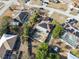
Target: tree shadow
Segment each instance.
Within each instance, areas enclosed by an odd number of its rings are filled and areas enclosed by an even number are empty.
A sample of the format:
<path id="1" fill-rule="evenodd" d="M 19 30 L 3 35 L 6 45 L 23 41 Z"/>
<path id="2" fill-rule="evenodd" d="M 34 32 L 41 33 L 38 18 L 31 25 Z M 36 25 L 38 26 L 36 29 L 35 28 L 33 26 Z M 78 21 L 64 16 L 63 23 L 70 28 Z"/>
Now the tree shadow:
<path id="1" fill-rule="evenodd" d="M 67 59 L 67 57 L 65 56 L 60 55 L 60 59 Z"/>
<path id="2" fill-rule="evenodd" d="M 30 38 L 28 38 L 28 48 L 29 56 L 33 55 L 32 54 L 32 39 Z"/>
<path id="3" fill-rule="evenodd" d="M 65 48 L 68 49 L 72 49 L 70 46 L 66 45 Z"/>
<path id="4" fill-rule="evenodd" d="M 60 41 L 55 44 L 61 45 L 63 43 Z"/>

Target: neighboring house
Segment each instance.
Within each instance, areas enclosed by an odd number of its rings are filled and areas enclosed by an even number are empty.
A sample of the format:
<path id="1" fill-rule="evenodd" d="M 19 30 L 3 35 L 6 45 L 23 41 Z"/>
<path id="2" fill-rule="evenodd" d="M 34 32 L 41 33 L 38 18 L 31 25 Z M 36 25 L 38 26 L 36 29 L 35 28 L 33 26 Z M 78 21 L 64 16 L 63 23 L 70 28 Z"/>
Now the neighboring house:
<path id="1" fill-rule="evenodd" d="M 69 20 L 68 20 L 64 23 L 61 25 L 63 26 L 65 30 L 64 30 L 62 35 L 61 38 L 68 43 L 73 47 L 75 48 L 79 48 L 79 27 L 75 25 L 78 23 L 79 23 L 76 19 L 71 19 Z"/>
<path id="2" fill-rule="evenodd" d="M 59 0 L 49 0 L 50 2 L 59 3 L 61 1 Z"/>
<path id="3" fill-rule="evenodd" d="M 58 0 L 65 3 L 71 3 L 71 0 Z"/>
<path id="4" fill-rule="evenodd" d="M 23 11 L 23 10 L 14 18 L 20 21 L 18 22 L 25 23 L 28 19 L 28 13 Z"/>
<path id="5" fill-rule="evenodd" d="M 74 52 L 74 50 L 69 53 L 68 54 L 67 59 L 79 59 L 79 50 L 76 49 Z"/>
<path id="6" fill-rule="evenodd" d="M 19 47 L 18 45 L 19 43 L 18 42 L 20 41 L 16 41 L 19 39 L 17 39 L 17 35 L 5 34 L 4 33 L 0 40 L 0 59 L 10 59 L 14 58 L 14 59 L 16 58 L 12 56 L 13 51 L 17 51 Z M 18 46 L 18 47 L 17 48 L 17 46 Z"/>
<path id="7" fill-rule="evenodd" d="M 76 36 L 72 33 L 66 31 L 63 35 L 62 38 L 62 39 L 72 46 L 72 47 L 77 48 L 79 48 L 79 37 Z M 79 33 L 78 34 L 79 36 Z"/>
<path id="8" fill-rule="evenodd" d="M 2 16 L 7 10 L 8 8 L 9 10 L 9 6 L 10 7 L 16 3 L 18 1 L 16 0 L 0 0 L 0 16 Z"/>
<path id="9" fill-rule="evenodd" d="M 37 40 L 41 42 L 43 42 L 47 39 L 49 34 L 52 30 L 54 27 L 54 25 L 48 23 L 51 21 L 47 20 L 42 20 L 42 21 L 34 26 L 34 30 L 35 30 L 33 34 L 32 38 Z"/>
<path id="10" fill-rule="evenodd" d="M 49 0 L 43 0 L 41 1 L 49 3 Z"/>
<path id="11" fill-rule="evenodd" d="M 72 0 L 49 0 L 52 2 L 59 3 L 60 2 L 65 3 L 69 4 L 67 3 L 72 3 Z"/>
<path id="12" fill-rule="evenodd" d="M 79 0 L 73 0 L 73 3 L 74 7 L 78 7 L 79 9 Z"/>

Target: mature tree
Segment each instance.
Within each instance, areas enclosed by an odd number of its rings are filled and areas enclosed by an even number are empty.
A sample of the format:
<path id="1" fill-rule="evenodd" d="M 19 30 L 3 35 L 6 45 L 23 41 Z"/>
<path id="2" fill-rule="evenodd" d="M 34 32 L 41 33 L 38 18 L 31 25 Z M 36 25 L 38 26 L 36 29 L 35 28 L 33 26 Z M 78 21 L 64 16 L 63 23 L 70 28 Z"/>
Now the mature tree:
<path id="1" fill-rule="evenodd" d="M 42 43 L 38 48 L 36 54 L 36 59 L 60 59 L 59 55 L 56 53 L 54 53 L 50 52 L 52 53 L 48 52 L 49 50 L 48 49 L 48 45 L 46 43 Z"/>
<path id="2" fill-rule="evenodd" d="M 38 47 L 36 55 L 36 59 L 46 59 L 46 57 L 48 50 L 48 45 L 45 43 L 43 43 Z"/>
<path id="3" fill-rule="evenodd" d="M 52 24 L 55 24 L 56 26 L 52 32 L 53 37 L 55 38 L 59 38 L 60 34 L 63 30 L 63 28 L 59 23 L 54 20 L 53 20 Z"/>
<path id="4" fill-rule="evenodd" d="M 7 31 L 7 27 L 9 26 L 9 22 L 10 18 L 9 16 L 4 16 L 1 21 L 0 24 L 0 35 L 1 35 Z"/>
<path id="5" fill-rule="evenodd" d="M 31 16 L 30 15 L 29 21 L 23 24 L 23 28 L 22 37 L 23 42 L 28 39 L 30 31 L 30 30 L 37 21 L 38 14 L 36 13 L 34 14 Z"/>
<path id="6" fill-rule="evenodd" d="M 58 54 L 54 53 L 49 53 L 49 57 L 48 55 L 47 59 L 60 59 L 60 56 Z"/>
<path id="7" fill-rule="evenodd" d="M 10 26 L 9 27 L 11 31 L 12 29 L 12 32 L 17 33 L 19 32 L 19 27 L 16 25 L 12 25 Z"/>
<path id="8" fill-rule="evenodd" d="M 32 25 L 36 23 L 38 20 L 37 19 L 39 15 L 38 12 L 35 12 L 29 19 L 29 21 Z"/>
<path id="9" fill-rule="evenodd" d="M 23 43 L 27 40 L 28 40 L 29 36 L 29 33 L 30 27 L 28 23 L 24 23 L 26 24 L 23 24 L 23 28 L 22 37 L 21 35 Z"/>

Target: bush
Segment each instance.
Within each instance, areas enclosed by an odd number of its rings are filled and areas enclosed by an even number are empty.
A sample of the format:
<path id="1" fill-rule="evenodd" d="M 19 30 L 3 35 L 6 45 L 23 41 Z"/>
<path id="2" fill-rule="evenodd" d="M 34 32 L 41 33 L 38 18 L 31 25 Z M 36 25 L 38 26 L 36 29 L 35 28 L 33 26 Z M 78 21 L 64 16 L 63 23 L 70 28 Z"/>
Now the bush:
<path id="1" fill-rule="evenodd" d="M 58 54 L 54 53 L 52 53 L 48 52 L 48 45 L 46 43 L 42 43 L 38 48 L 36 54 L 36 59 L 60 59 L 60 56 Z"/>

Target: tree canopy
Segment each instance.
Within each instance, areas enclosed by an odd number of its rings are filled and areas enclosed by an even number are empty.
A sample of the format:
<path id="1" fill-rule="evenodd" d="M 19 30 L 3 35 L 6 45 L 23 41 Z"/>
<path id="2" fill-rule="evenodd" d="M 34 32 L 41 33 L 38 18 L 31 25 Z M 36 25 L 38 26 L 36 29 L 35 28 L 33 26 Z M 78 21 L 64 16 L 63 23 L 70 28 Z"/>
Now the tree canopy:
<path id="1" fill-rule="evenodd" d="M 55 53 L 50 53 L 48 49 L 48 45 L 46 43 L 42 43 L 38 48 L 36 54 L 36 59 L 60 59 L 59 55 Z"/>
<path id="2" fill-rule="evenodd" d="M 1 35 L 7 31 L 7 27 L 9 26 L 9 22 L 10 18 L 9 16 L 4 16 L 1 21 L 0 24 L 0 35 Z"/>
<path id="3" fill-rule="evenodd" d="M 47 54 L 48 49 L 48 45 L 44 43 L 43 43 L 38 47 L 36 55 L 36 59 L 45 59 Z"/>
<path id="4" fill-rule="evenodd" d="M 27 40 L 29 37 L 29 31 L 30 29 L 29 24 L 25 23 L 24 25 L 23 23 L 23 27 L 22 38 L 23 42 Z"/>
<path id="5" fill-rule="evenodd" d="M 27 21 L 27 22 L 23 24 L 23 28 L 22 37 L 23 41 L 27 40 L 28 39 L 30 30 L 37 21 L 38 14 L 36 13 L 33 14 L 33 15 L 29 17 L 29 21 Z"/>
<path id="6" fill-rule="evenodd" d="M 54 20 L 53 19 L 52 24 L 55 24 L 56 26 L 52 32 L 53 38 L 59 38 L 59 37 L 61 33 L 64 29 L 63 28 L 59 23 Z"/>

